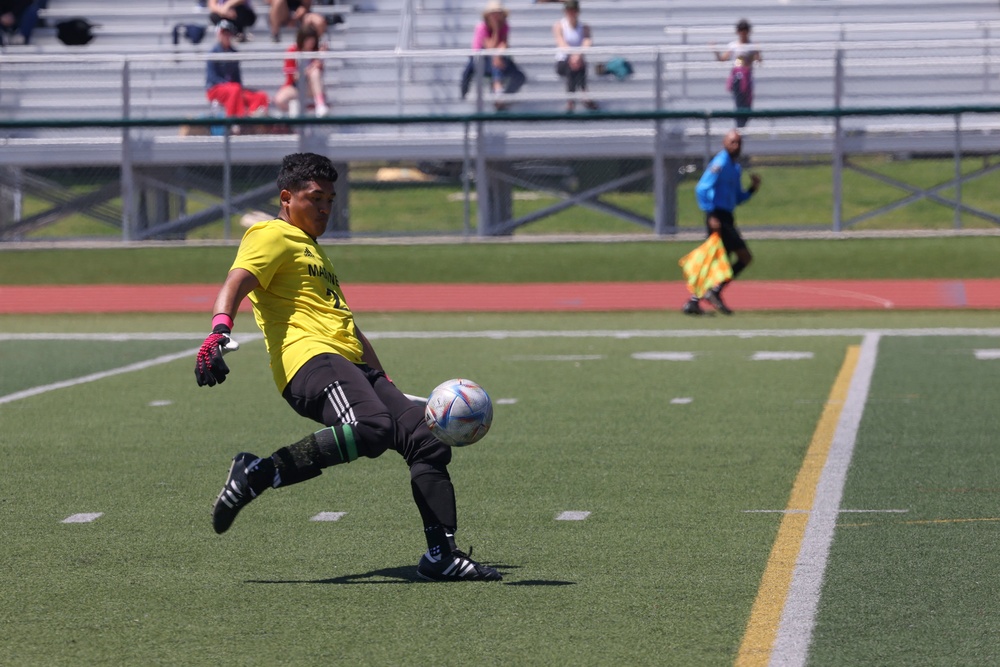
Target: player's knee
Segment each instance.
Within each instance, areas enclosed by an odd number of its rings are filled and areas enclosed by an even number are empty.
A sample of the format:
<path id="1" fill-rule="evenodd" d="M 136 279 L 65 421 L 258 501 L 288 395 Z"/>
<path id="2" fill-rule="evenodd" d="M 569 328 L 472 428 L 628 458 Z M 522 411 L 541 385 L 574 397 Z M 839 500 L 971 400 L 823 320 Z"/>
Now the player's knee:
<path id="1" fill-rule="evenodd" d="M 358 453 L 363 456 L 371 458 L 376 458 L 386 451 L 392 444 L 394 436 L 393 420 L 388 413 L 378 413 L 365 416 L 352 426 L 358 438 Z"/>
<path id="2" fill-rule="evenodd" d="M 413 474 L 415 468 L 419 470 L 423 467 L 440 468 L 446 466 L 450 463 L 453 449 L 436 439 L 432 439 L 422 446 L 417 448 L 410 462 L 411 474 Z"/>

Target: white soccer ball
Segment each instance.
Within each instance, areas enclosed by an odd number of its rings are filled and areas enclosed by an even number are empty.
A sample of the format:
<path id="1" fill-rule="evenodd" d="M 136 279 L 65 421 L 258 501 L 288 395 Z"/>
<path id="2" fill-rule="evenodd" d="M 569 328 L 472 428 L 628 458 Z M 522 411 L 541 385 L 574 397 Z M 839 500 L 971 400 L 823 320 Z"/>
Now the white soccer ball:
<path id="1" fill-rule="evenodd" d="M 432 433 L 440 440 L 449 446 L 466 446 L 476 442 L 486 435 L 491 425 L 493 416 L 493 407 L 489 394 L 478 384 L 468 379 L 451 379 L 437 386 L 429 395 L 425 409 L 425 420 Z"/>

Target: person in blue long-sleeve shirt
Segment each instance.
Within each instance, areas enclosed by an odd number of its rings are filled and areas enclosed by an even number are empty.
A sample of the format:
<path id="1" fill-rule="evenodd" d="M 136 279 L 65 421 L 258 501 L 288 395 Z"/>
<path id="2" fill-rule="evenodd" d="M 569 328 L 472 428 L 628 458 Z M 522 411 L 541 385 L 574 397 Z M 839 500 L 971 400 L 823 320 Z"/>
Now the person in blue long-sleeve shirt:
<path id="1" fill-rule="evenodd" d="M 731 256 L 735 254 L 737 261 L 732 264 L 733 274 L 731 279 L 707 291 L 703 298 L 724 315 L 733 313 L 722 300 L 721 293 L 724 287 L 751 263 L 752 257 L 745 241 L 735 225 L 734 211 L 737 206 L 750 199 L 759 188 L 761 180 L 757 174 L 751 174 L 751 187 L 745 191 L 742 186 L 742 169 L 738 161 L 742 147 L 742 138 L 738 130 L 730 130 L 723 139 L 723 149 L 712 159 L 695 188 L 699 208 L 706 213 L 706 231 L 710 236 L 714 231 L 719 233 L 726 252 Z M 699 303 L 700 299 L 693 294 L 682 310 L 685 314 L 698 315 L 703 313 Z"/>

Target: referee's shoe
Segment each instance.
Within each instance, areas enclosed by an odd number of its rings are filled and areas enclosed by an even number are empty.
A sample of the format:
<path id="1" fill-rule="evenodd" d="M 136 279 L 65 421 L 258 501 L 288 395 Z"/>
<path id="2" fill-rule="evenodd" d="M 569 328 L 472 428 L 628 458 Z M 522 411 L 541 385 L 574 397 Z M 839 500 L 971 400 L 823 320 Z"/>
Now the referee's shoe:
<path id="1" fill-rule="evenodd" d="M 703 298 L 716 310 L 725 315 L 729 315 L 733 314 L 732 309 L 728 308 L 721 298 L 721 294 L 717 291 L 713 289 L 706 292 Z"/>

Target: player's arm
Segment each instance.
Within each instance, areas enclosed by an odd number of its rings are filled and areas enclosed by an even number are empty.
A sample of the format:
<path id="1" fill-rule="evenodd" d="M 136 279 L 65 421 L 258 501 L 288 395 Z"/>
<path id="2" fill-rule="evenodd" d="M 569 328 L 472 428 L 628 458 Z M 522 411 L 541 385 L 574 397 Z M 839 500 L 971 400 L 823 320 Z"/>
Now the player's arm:
<path id="1" fill-rule="evenodd" d="M 715 206 L 715 195 L 718 184 L 721 171 L 721 167 L 716 158 L 709 162 L 710 163 L 695 187 L 695 194 L 700 209 L 706 211 L 711 211 Z"/>
<path id="2" fill-rule="evenodd" d="M 217 296 L 214 306 L 214 314 L 224 314 L 234 319 L 241 303 L 249 294 L 254 289 L 260 284 L 255 275 L 245 269 L 235 267 L 227 276 Z"/>
<path id="3" fill-rule="evenodd" d="M 557 47 L 564 49 L 569 48 L 563 36 L 560 22 L 556 22 L 553 26 L 552 30 L 553 34 Z"/>
<path id="4" fill-rule="evenodd" d="M 732 49 L 727 49 L 724 51 L 720 51 L 715 48 L 715 44 L 713 42 L 712 47 L 715 58 L 720 62 L 725 62 L 729 60 L 732 56 Z"/>
<path id="5" fill-rule="evenodd" d="M 367 337 L 358 329 L 355 330 L 363 349 L 362 359 L 364 363 L 373 368 L 384 371 L 384 369 L 374 349 Z"/>
<path id="6" fill-rule="evenodd" d="M 738 203 L 742 203 L 750 199 L 759 189 L 761 181 L 761 177 L 756 173 L 750 175 L 751 185 L 745 192 L 742 188 L 738 194 Z"/>
<path id="7" fill-rule="evenodd" d="M 224 353 L 238 349 L 238 345 L 230 337 L 236 314 L 243 299 L 260 284 L 258 280 L 251 272 L 241 268 L 237 268 L 230 271 L 217 296 L 214 306 L 214 314 L 212 322 L 212 333 L 206 338 L 197 355 L 195 372 L 198 386 L 212 386 L 223 383 L 229 370 L 223 358 Z"/>

